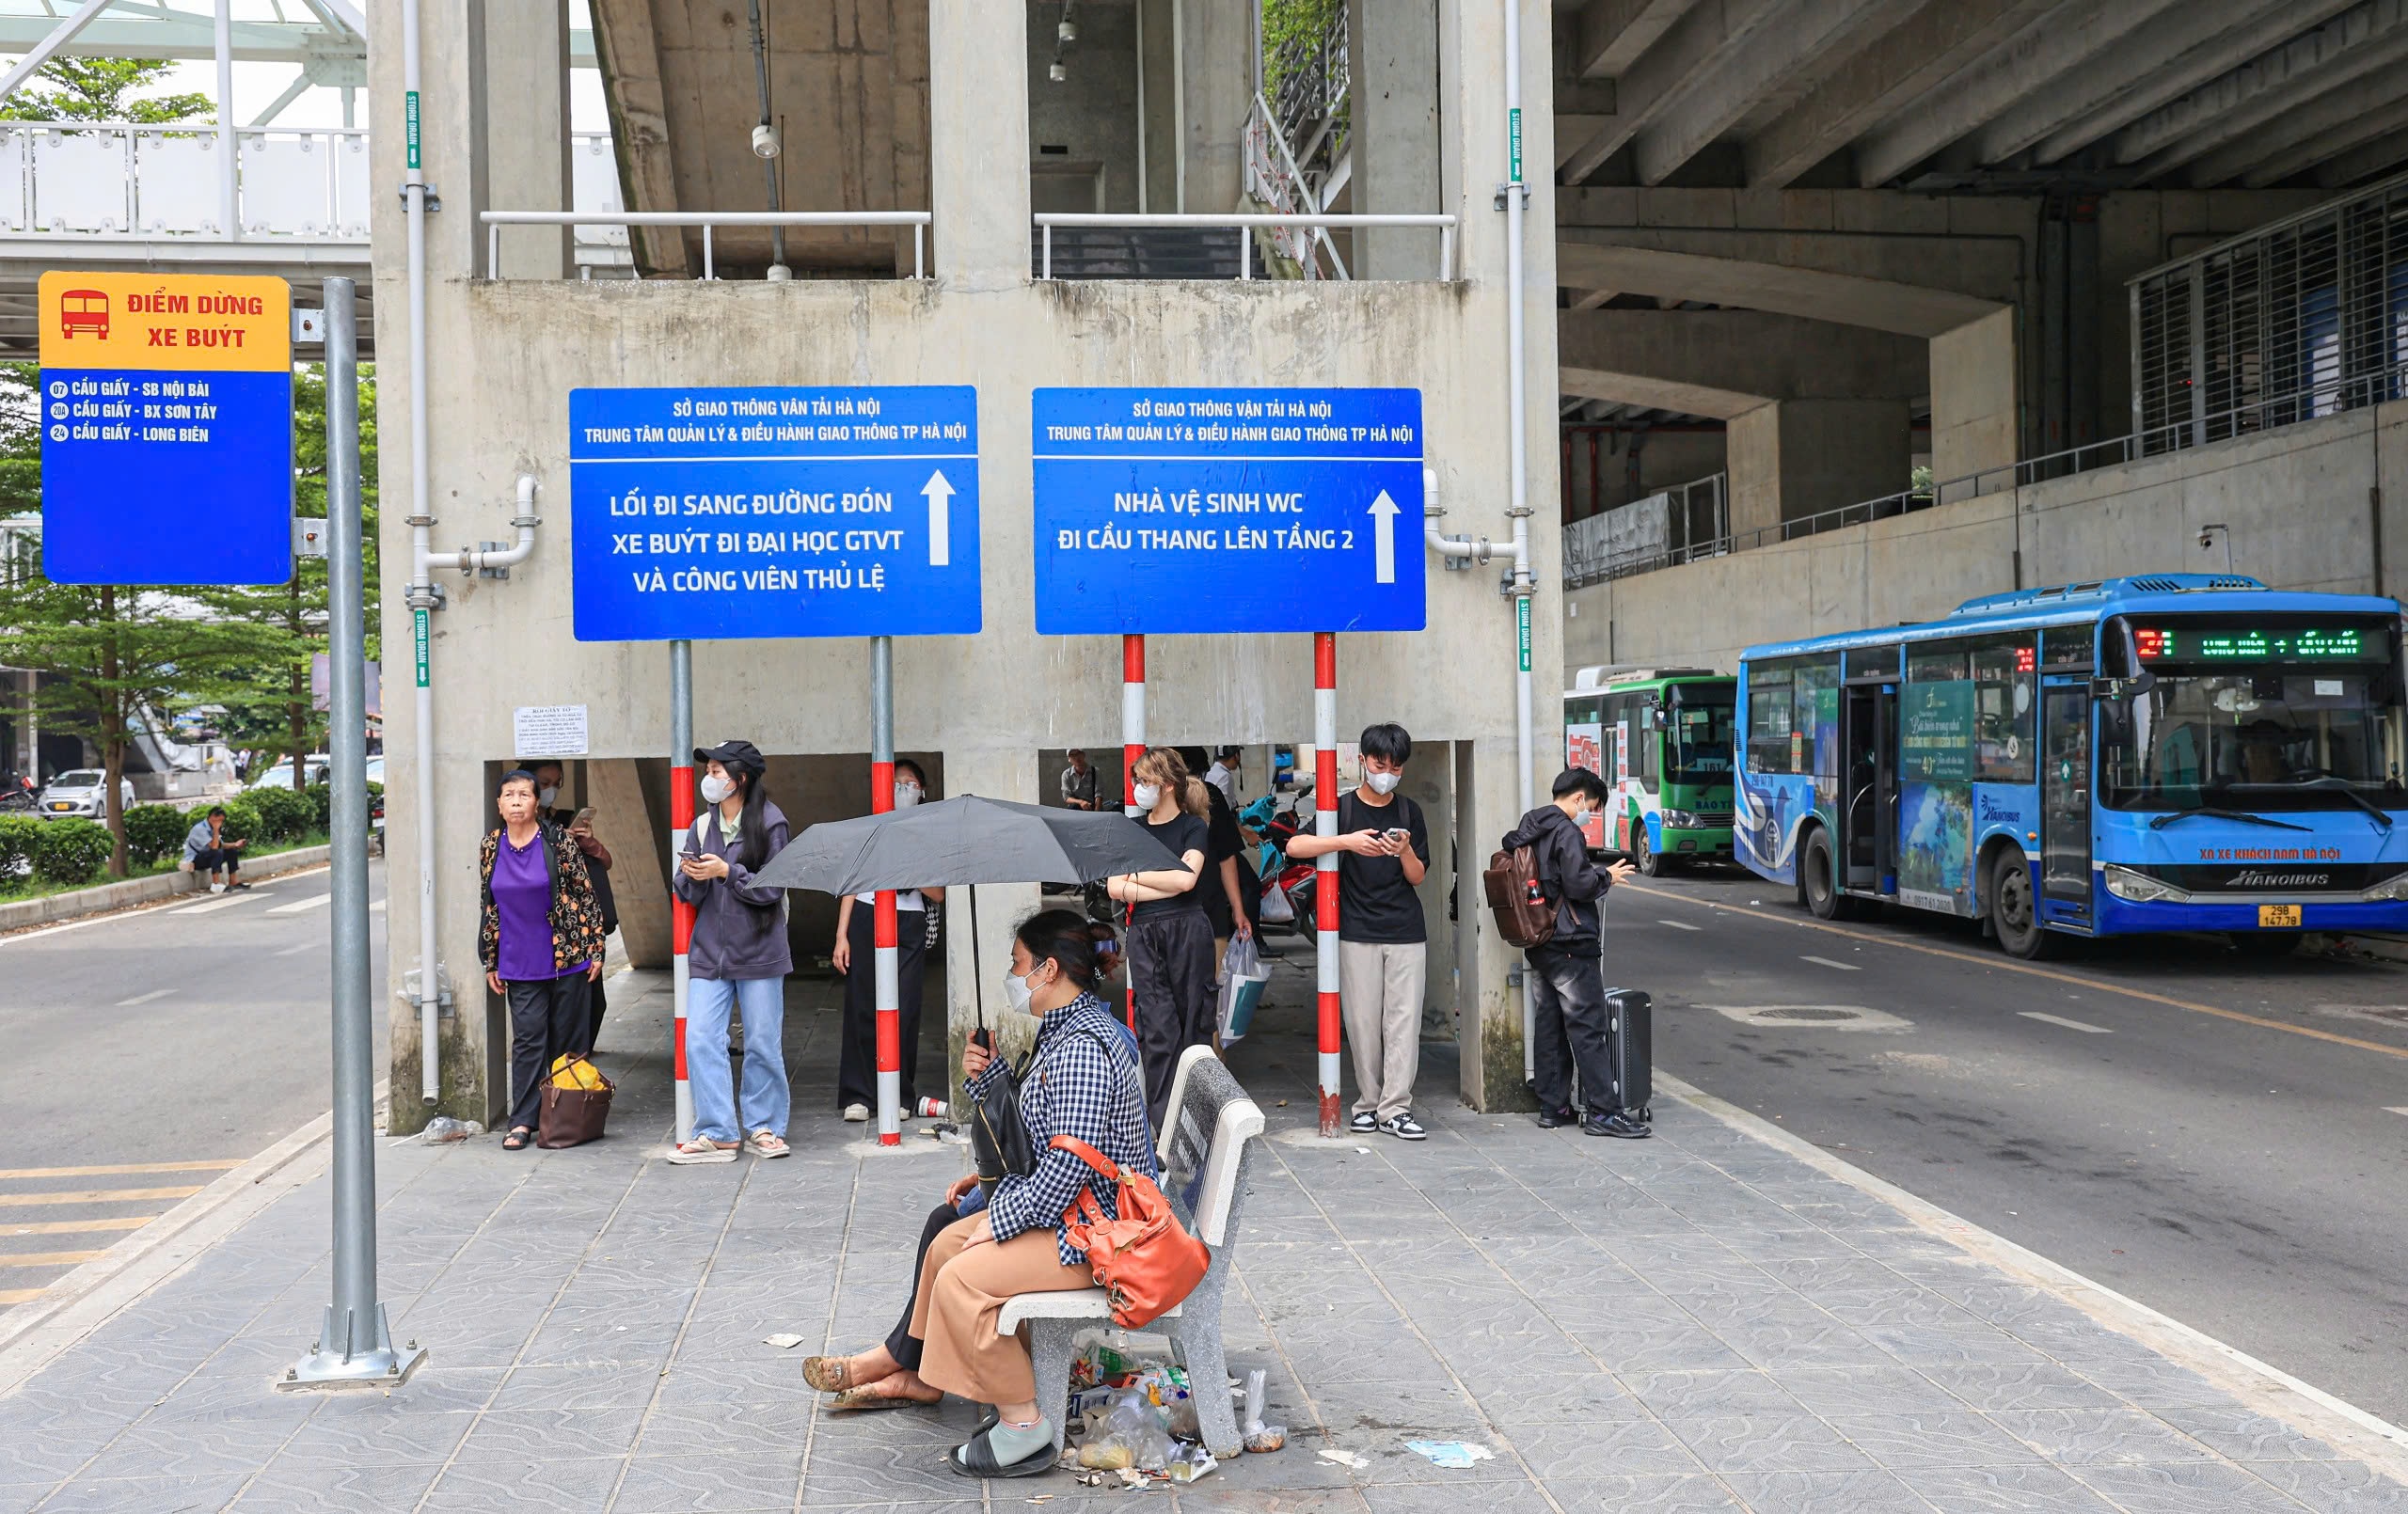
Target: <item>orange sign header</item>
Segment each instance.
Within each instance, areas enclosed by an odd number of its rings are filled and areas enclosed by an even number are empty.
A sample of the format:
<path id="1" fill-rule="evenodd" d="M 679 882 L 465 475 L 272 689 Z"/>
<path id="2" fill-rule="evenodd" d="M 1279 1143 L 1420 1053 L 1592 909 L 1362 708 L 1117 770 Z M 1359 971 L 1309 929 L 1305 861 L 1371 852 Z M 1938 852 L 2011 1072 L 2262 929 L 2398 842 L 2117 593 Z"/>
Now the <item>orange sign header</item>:
<path id="1" fill-rule="evenodd" d="M 282 371 L 292 365 L 290 286 L 281 278 L 252 276 L 175 275 L 55 271 L 42 274 L 39 281 L 40 361 L 42 368 L 121 371 Z"/>

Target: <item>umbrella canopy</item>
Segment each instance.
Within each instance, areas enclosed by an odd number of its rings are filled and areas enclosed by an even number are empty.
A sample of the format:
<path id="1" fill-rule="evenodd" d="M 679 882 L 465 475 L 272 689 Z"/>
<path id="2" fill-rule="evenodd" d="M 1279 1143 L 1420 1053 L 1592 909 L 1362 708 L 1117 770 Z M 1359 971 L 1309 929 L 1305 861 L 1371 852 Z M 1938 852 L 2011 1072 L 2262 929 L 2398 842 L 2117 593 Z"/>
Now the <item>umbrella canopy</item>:
<path id="1" fill-rule="evenodd" d="M 967 796 L 897 811 L 810 826 L 755 876 L 760 886 L 819 891 L 836 894 L 968 884 L 1038 882 L 1080 883 L 1117 874 L 1178 867 L 1181 862 L 1143 826 L 1120 814 L 1066 810 Z"/>

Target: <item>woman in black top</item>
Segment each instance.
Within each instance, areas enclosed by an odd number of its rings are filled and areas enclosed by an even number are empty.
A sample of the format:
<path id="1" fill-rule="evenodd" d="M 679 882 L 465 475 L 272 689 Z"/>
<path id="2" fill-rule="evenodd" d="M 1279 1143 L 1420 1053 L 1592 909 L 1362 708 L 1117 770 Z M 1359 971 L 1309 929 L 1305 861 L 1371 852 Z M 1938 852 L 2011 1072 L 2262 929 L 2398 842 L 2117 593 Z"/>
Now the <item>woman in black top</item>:
<path id="1" fill-rule="evenodd" d="M 1135 800 L 1143 822 L 1180 861 L 1180 866 L 1114 876 L 1107 884 L 1111 898 L 1128 911 L 1127 955 L 1137 1034 L 1143 1053 L 1149 1114 L 1159 1128 L 1180 1056 L 1188 1046 L 1212 1044 L 1214 1033 L 1214 972 L 1212 926 L 1197 891 L 1210 850 L 1207 785 L 1191 774 L 1177 750 L 1158 746 L 1139 756 L 1132 770 Z"/>

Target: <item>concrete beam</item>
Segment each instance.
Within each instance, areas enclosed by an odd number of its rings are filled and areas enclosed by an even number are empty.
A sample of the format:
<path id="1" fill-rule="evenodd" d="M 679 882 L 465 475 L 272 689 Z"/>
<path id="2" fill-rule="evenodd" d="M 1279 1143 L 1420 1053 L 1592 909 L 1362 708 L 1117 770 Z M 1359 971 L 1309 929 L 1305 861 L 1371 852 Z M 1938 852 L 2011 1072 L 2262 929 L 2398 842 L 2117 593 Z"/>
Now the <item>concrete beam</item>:
<path id="1" fill-rule="evenodd" d="M 1566 164 L 1561 176 L 1571 183 L 1586 178 L 1702 78 L 1721 53 L 1782 16 L 1780 0 L 1704 0 L 1671 25 L 1617 81 L 1617 112 L 1609 125 L 1584 144 Z"/>
<path id="2" fill-rule="evenodd" d="M 618 157 L 624 207 L 636 212 L 673 212 L 680 209 L 666 112 L 659 51 L 650 0 L 590 0 L 594 33 Z M 683 232 L 676 228 L 646 228 L 636 230 L 639 270 L 661 276 L 685 277 L 690 275 Z"/>
<path id="3" fill-rule="evenodd" d="M 1857 144 L 1857 181 L 1867 188 L 1886 183 L 2019 103 L 2053 87 L 2058 76 L 2109 49 L 2147 21 L 2192 0 L 2123 0 L 2114 5 L 2068 4 L 1960 72 Z"/>
<path id="4" fill-rule="evenodd" d="M 1846 507 L 1906 489 L 1909 482 L 1911 436 L 1909 404 L 1897 400 L 1789 401 L 1763 406 L 1730 421 L 1725 434 L 1730 529 L 1735 534 L 1766 529 L 1784 522 Z"/>
<path id="5" fill-rule="evenodd" d="M 1653 125 L 1638 134 L 1635 150 L 1636 176 L 1645 184 L 1657 185 L 1788 84 L 1809 75 L 1830 56 L 1860 44 L 1868 33 L 1888 30 L 1921 0 L 1792 0 L 1778 28 L 1765 28 L 1719 55 L 1694 86 Z"/>
<path id="6" fill-rule="evenodd" d="M 2349 9 L 2355 0 L 2203 0 L 2189 26 L 2161 25 L 2133 39 L 2131 46 L 2084 66 L 2083 78 L 2064 81 L 2061 91 L 2090 94 L 2100 84 L 2113 84 L 2115 92 L 2100 96 L 2099 103 L 2048 130 L 2036 142 L 2019 143 L 2010 152 L 2030 145 L 2036 162 L 2052 165 L 2177 98 Z M 2181 46 L 2178 52 L 2163 53 L 2168 44 Z M 2003 123 L 1994 123 L 1985 133 L 1999 131 Z"/>
<path id="7" fill-rule="evenodd" d="M 1620 292 L 1611 290 L 1592 290 L 1583 292 L 1568 308 L 1573 310 L 1587 310 L 1598 308 L 1608 304 Z"/>
<path id="8" fill-rule="evenodd" d="M 2287 118 L 2281 136 L 2293 139 L 2278 144 L 2253 137 L 2249 147 L 2256 161 L 2240 178 L 2247 188 L 2262 188 L 2311 168 L 2328 158 L 2408 127 L 2408 97 L 2401 97 L 2398 80 L 2384 76 L 2368 79 L 2326 96 Z M 2219 181 L 2205 178 L 2209 172 L 2221 172 L 2243 149 L 2238 144 L 2193 166 L 2193 181 L 2204 187 Z M 2311 122 L 2321 122 L 2321 130 L 2310 130 Z"/>
<path id="9" fill-rule="evenodd" d="M 1933 0 L 1859 54 L 1830 70 L 1808 94 L 1745 144 L 1748 183 L 1758 188 L 1783 188 L 1904 104 L 1920 98 L 2052 7 L 2057 0 Z"/>
<path id="10" fill-rule="evenodd" d="M 1762 407 L 1770 402 L 1764 396 L 1650 376 L 1563 366 L 1559 371 L 1560 393 L 1611 402 L 1643 411 L 1658 409 L 1727 420 Z"/>
<path id="11" fill-rule="evenodd" d="M 1609 78 L 1621 75 L 1687 11 L 1694 0 L 1592 0 L 1579 13 L 1573 71 L 1585 78 Z"/>
<path id="12" fill-rule="evenodd" d="M 1557 282 L 1572 288 L 1605 289 L 1814 318 L 1925 338 L 1939 335 L 2016 302 L 2020 293 L 2021 248 L 2017 240 L 1750 231 L 1628 229 L 1559 233 Z"/>
<path id="13" fill-rule="evenodd" d="M 2349 187 L 2408 161 L 2408 131 L 2396 132 L 2341 154 L 2319 166 L 2314 175 L 2320 188 L 2336 189 Z"/>
<path id="14" fill-rule="evenodd" d="M 1555 167 L 1559 170 L 1588 143 L 1608 128 L 1613 119 L 1610 114 L 1571 114 L 1559 111 L 1555 116 Z"/>
<path id="15" fill-rule="evenodd" d="M 2194 158 L 2253 130 L 2296 104 L 2302 94 L 2353 78 L 2395 57 L 2401 39 L 2408 36 L 2408 0 L 2367 0 L 2322 25 L 2135 120 L 2116 136 L 2112 158 L 2119 166 L 2138 166 L 2143 173 L 2154 173 Z"/>
<path id="16" fill-rule="evenodd" d="M 1928 343 L 1915 338 L 1791 315 L 1742 310 L 1600 310 L 1561 313 L 1558 321 L 1558 361 L 1564 370 L 1620 376 L 1631 383 L 1614 392 L 1599 392 L 1597 386 L 1568 387 L 1566 391 L 1728 418 L 1767 400 L 1910 398 L 1928 392 Z M 1678 390 L 1694 390 L 1700 399 L 1642 398 Z"/>

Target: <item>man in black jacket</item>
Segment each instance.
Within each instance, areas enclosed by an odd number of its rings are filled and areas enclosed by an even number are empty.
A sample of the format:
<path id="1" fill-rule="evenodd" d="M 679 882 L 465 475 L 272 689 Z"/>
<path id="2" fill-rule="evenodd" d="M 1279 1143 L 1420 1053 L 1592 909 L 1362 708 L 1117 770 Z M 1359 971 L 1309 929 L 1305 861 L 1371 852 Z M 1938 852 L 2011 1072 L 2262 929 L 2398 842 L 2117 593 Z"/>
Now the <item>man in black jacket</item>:
<path id="1" fill-rule="evenodd" d="M 1575 766 L 1562 773 L 1553 785 L 1553 801 L 1528 813 L 1503 840 L 1504 849 L 1535 846 L 1541 884 L 1557 907 L 1556 930 L 1549 943 L 1527 951 L 1528 990 L 1532 997 L 1535 1079 L 1541 1106 L 1536 1122 L 1544 1128 L 1555 1128 L 1576 1119 L 1570 1100 L 1570 1080 L 1576 1060 L 1589 1109 L 1583 1133 L 1635 1139 L 1649 1135 L 1647 1126 L 1624 1114 L 1611 1101 L 1612 1076 L 1608 1047 L 1608 1017 L 1600 958 L 1600 903 L 1607 889 L 1636 872 L 1628 862 L 1616 860 L 1602 871 L 1591 861 L 1580 826 L 1583 816 L 1603 807 L 1608 792 L 1597 773 Z"/>

